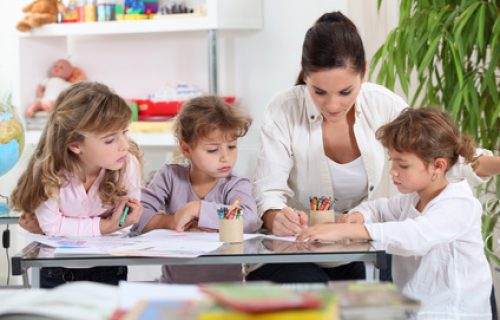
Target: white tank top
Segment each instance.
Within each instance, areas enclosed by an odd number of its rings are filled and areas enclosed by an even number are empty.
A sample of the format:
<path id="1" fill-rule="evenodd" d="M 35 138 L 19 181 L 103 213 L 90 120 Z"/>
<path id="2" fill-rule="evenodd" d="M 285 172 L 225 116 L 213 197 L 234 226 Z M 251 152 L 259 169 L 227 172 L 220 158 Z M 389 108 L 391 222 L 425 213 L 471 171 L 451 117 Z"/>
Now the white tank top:
<path id="1" fill-rule="evenodd" d="M 361 156 L 351 162 L 344 164 L 340 164 L 328 158 L 328 163 L 335 201 L 334 210 L 339 213 L 344 213 L 356 206 L 367 196 L 368 191 L 368 177 Z"/>

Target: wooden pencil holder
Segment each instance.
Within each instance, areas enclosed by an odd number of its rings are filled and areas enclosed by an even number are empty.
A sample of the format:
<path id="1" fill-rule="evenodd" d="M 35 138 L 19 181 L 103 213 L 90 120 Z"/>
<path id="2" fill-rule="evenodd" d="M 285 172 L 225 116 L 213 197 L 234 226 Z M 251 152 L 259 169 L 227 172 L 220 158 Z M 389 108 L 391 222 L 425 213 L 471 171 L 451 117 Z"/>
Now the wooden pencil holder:
<path id="1" fill-rule="evenodd" d="M 335 211 L 333 210 L 324 210 L 320 211 L 316 210 L 310 210 L 309 217 L 309 226 L 312 226 L 318 224 L 330 223 L 334 223 L 335 221 Z"/>
<path id="2" fill-rule="evenodd" d="M 244 246 L 243 242 L 237 242 L 233 243 L 227 243 L 219 248 L 217 251 L 218 253 L 223 254 L 243 254 L 244 252 Z"/>
<path id="3" fill-rule="evenodd" d="M 243 219 L 242 217 L 238 219 L 219 219 L 219 241 L 227 243 L 234 243 L 243 242 Z"/>

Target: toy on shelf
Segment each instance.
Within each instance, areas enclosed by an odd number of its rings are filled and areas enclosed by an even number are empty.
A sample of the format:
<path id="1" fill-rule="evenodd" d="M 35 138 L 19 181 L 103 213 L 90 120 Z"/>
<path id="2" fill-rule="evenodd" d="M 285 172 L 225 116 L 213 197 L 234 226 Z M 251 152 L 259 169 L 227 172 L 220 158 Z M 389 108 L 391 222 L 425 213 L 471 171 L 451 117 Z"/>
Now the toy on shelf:
<path id="1" fill-rule="evenodd" d="M 59 93 L 68 87 L 73 83 L 85 79 L 85 76 L 80 68 L 74 67 L 72 65 L 67 59 L 59 59 L 53 64 L 48 73 L 49 77 L 39 84 L 36 90 L 36 94 L 37 100 L 26 109 L 26 116 L 33 117 L 38 110 L 49 112 L 51 110 Z"/>
<path id="2" fill-rule="evenodd" d="M 17 23 L 16 27 L 19 31 L 24 32 L 30 31 L 32 29 L 49 23 L 53 23 L 57 22 L 58 18 L 58 13 L 64 11 L 64 7 L 60 4 L 58 0 L 35 0 L 26 6 L 22 10 L 26 15 L 21 21 Z"/>

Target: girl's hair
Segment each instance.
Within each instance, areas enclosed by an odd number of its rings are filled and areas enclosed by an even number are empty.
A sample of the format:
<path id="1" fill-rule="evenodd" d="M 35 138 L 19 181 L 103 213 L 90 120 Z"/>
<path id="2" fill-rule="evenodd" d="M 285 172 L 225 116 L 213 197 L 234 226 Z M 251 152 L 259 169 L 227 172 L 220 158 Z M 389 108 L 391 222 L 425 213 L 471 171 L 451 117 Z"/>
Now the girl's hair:
<path id="1" fill-rule="evenodd" d="M 58 199 L 58 190 L 68 180 L 60 170 L 66 171 L 85 181 L 86 177 L 78 156 L 69 150 L 69 146 L 74 143 L 83 142 L 85 138 L 84 133 L 99 134 L 114 131 L 124 130 L 128 127 L 132 114 L 131 110 L 125 101 L 106 86 L 96 82 L 81 81 L 72 85 L 58 96 L 48 122 L 43 131 L 39 142 L 26 170 L 19 180 L 17 185 L 11 196 L 14 209 L 29 213 L 33 213 L 38 206 L 49 198 Z M 123 196 L 127 193 L 123 180 L 126 168 L 126 163 L 119 171 L 106 170 L 99 187 L 99 195 L 105 207 L 111 207 Z M 129 152 L 138 159 L 142 168 L 142 155 L 137 144 L 129 140 Z"/>
<path id="2" fill-rule="evenodd" d="M 415 154 L 427 164 L 431 163 L 437 158 L 443 158 L 447 160 L 448 164 L 448 168 L 452 167 L 457 161 L 459 155 L 463 156 L 467 162 L 471 162 L 475 152 L 474 142 L 470 136 L 466 135 L 461 135 L 457 127 L 449 115 L 436 109 L 428 108 L 417 109 L 407 108 L 394 120 L 378 129 L 376 133 L 376 136 L 386 148 L 395 150 L 399 152 L 406 152 Z"/>
<path id="3" fill-rule="evenodd" d="M 311 28 L 307 32 L 303 44 L 301 64 L 302 69 L 296 81 L 296 85 L 305 84 L 305 78 L 311 72 L 335 68 L 345 68 L 350 67 L 356 72 L 363 76 L 365 72 L 366 66 L 365 52 L 361 38 L 356 27 L 351 20 L 339 12 L 331 12 L 322 15 Z"/>
<path id="4" fill-rule="evenodd" d="M 233 139 L 243 137 L 247 132 L 252 122 L 251 118 L 238 109 L 230 105 L 220 98 L 213 96 L 204 96 L 191 99 L 184 104 L 176 119 L 175 126 L 175 135 L 179 141 L 183 141 L 192 146 L 196 145 L 199 139 L 205 137 L 215 130 L 220 130 L 224 133 L 229 134 Z"/>

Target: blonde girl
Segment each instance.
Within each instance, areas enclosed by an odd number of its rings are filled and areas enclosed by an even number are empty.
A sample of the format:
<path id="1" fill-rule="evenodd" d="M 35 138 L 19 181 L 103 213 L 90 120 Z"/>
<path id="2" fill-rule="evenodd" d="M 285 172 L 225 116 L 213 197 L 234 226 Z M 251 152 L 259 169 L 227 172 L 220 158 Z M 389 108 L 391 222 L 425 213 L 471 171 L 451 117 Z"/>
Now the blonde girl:
<path id="1" fill-rule="evenodd" d="M 22 211 L 25 215 L 35 214 L 42 232 L 52 236 L 98 236 L 112 233 L 137 222 L 142 214 L 142 207 L 140 203 L 141 169 L 142 158 L 138 146 L 127 138 L 127 130 L 132 114 L 126 102 L 104 85 L 96 82 L 79 82 L 62 92 L 57 99 L 53 110 L 30 162 L 12 194 L 12 201 L 14 209 Z M 42 268 L 41 275 L 41 287 L 52 287 L 67 281 L 96 279 L 101 282 L 116 282 L 113 277 L 126 275 L 126 267 L 105 267 L 86 269 Z M 123 225 L 119 226 L 122 213 L 126 204 L 130 209 Z"/>

